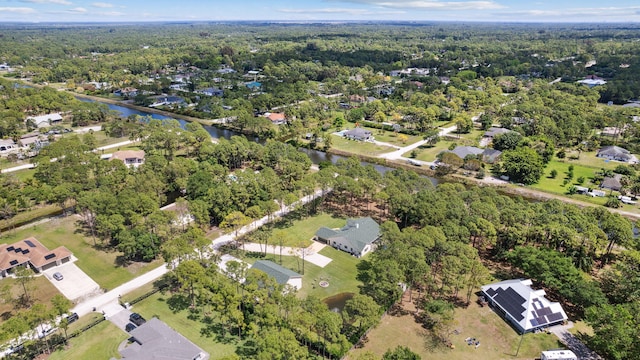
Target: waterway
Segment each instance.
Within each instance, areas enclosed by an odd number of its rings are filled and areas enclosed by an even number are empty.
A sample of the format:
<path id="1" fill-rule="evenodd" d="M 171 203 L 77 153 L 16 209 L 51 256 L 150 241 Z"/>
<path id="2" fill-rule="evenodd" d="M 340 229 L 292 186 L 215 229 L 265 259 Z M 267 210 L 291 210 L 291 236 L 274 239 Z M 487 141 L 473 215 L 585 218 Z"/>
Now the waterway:
<path id="1" fill-rule="evenodd" d="M 108 103 L 103 103 L 111 110 L 119 112 L 123 118 L 132 115 L 146 116 L 159 120 L 177 120 L 183 127 L 187 122 L 186 120 L 178 119 L 167 116 L 139 110 Z M 323 162 L 330 162 L 334 164 L 339 160 L 345 157 L 316 150 L 301 148 L 300 150 L 308 155 L 314 165 Z M 250 141 L 260 142 L 259 137 L 252 137 L 241 134 L 231 130 L 218 128 L 213 126 L 203 125 L 203 128 L 215 139 L 220 139 L 222 138 L 229 139 L 233 136 L 246 136 Z M 394 169 L 386 166 L 362 162 L 363 165 L 372 165 L 379 173 L 383 174 Z M 86 102 L 95 102 L 95 100 L 91 99 L 77 97 L 78 100 Z M 434 185 L 438 184 L 438 179 L 430 178 Z"/>

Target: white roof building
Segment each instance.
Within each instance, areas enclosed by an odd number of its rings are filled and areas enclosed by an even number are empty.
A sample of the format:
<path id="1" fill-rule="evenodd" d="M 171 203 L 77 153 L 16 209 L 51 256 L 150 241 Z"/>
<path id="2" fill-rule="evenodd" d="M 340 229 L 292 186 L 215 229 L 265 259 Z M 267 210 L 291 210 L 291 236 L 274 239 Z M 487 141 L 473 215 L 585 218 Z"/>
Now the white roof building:
<path id="1" fill-rule="evenodd" d="M 555 302 L 551 302 L 545 298 L 546 294 L 544 290 L 534 290 L 531 288 L 532 280 L 514 279 L 487 285 L 481 287 L 482 293 L 489 304 L 492 305 L 496 312 L 512 323 L 517 330 L 521 333 L 530 332 L 537 329 L 557 324 L 563 322 L 568 319 L 566 314 L 559 303 Z"/>
<path id="2" fill-rule="evenodd" d="M 53 124 L 53 123 L 62 121 L 62 117 L 60 113 L 51 113 L 53 114 L 49 114 L 43 115 L 30 117 L 26 118 L 33 121 L 35 125 L 39 128 L 43 127 L 47 127 Z"/>

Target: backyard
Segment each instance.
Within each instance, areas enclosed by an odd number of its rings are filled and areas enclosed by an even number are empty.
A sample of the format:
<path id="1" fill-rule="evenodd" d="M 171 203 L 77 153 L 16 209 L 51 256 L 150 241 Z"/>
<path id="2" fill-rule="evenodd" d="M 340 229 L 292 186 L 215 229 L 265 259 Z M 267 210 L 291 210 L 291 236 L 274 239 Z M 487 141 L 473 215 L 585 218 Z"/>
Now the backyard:
<path id="1" fill-rule="evenodd" d="M 415 321 L 411 313 L 399 316 L 385 315 L 379 324 L 368 335 L 368 339 L 363 348 L 352 350 L 348 356 L 351 360 L 368 351 L 380 357 L 387 349 L 399 346 L 406 346 L 426 359 L 433 358 L 445 358 L 449 360 L 461 360 L 528 359 L 539 358 L 541 351 L 563 347 L 555 335 L 545 333 L 531 334 L 524 335 L 518 354 L 516 355 L 521 338 L 510 326 L 487 306 L 483 307 L 473 303 L 466 308 L 456 308 L 455 312 L 454 329 L 458 331 L 449 336 L 454 348 L 439 347 L 434 349 L 430 344 L 428 333 L 421 325 Z M 481 343 L 477 348 L 473 345 L 468 345 L 465 339 L 474 338 Z M 413 308 L 413 304 L 405 303 L 406 309 Z"/>
<path id="2" fill-rule="evenodd" d="M 393 151 L 394 148 L 387 146 L 379 145 L 369 142 L 349 140 L 344 138 L 333 134 L 331 139 L 332 143 L 331 147 L 337 150 L 359 155 L 365 155 L 376 156 L 384 153 Z"/>
<path id="3" fill-rule="evenodd" d="M 76 265 L 101 286 L 101 288 L 109 290 L 155 268 L 161 264 L 162 260 L 156 260 L 150 263 L 135 263 L 125 267 L 119 265 L 119 257 L 121 253 L 114 251 L 100 250 L 100 240 L 96 240 L 98 246 L 94 246 L 91 238 L 84 235 L 83 231 L 75 225 L 79 218 L 76 214 L 62 218 L 55 218 L 47 222 L 17 230 L 6 232 L 0 238 L 0 242 L 10 243 L 24 239 L 32 236 L 39 240 L 43 245 L 51 249 L 61 246 L 67 247 L 77 259 Z"/>
<path id="4" fill-rule="evenodd" d="M 357 270 L 356 265 L 361 260 L 345 252 L 327 246 L 318 253 L 332 259 L 332 260 L 324 269 L 305 260 L 302 287 L 297 294 L 301 299 L 310 296 L 314 296 L 321 299 L 342 293 L 358 293 L 361 282 L 356 279 Z M 302 260 L 298 257 L 282 255 L 282 266 L 302 274 Z M 267 254 L 263 259 L 270 260 L 276 263 L 280 263 L 280 255 Z M 321 287 L 317 284 L 322 280 L 328 281 L 329 286 L 325 287 Z M 258 258 L 247 257 L 245 260 L 249 263 L 254 263 Z"/>
<path id="5" fill-rule="evenodd" d="M 104 321 L 78 336 L 70 340 L 67 349 L 60 351 L 53 352 L 48 358 L 48 360 L 68 359 L 81 360 L 120 358 L 118 350 L 118 345 L 128 338 L 127 334 L 108 321 Z"/>

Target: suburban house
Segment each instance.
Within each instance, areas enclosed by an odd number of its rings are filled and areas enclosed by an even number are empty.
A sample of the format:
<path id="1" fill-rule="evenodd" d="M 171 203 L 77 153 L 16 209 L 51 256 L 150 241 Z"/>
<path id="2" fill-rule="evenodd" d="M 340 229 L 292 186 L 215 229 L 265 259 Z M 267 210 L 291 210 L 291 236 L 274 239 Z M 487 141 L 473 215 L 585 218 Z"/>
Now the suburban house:
<path id="1" fill-rule="evenodd" d="M 343 136 L 348 139 L 353 140 L 362 141 L 366 141 L 373 140 L 372 132 L 358 127 L 355 128 L 344 132 Z"/>
<path id="2" fill-rule="evenodd" d="M 509 321 L 516 330 L 520 333 L 532 332 L 538 329 L 564 322 L 568 319 L 566 314 L 559 303 L 555 302 L 551 302 L 545 298 L 546 294 L 544 290 L 533 290 L 531 287 L 532 281 L 528 279 L 513 279 L 487 285 L 481 287 L 481 291 L 484 298 L 495 311 L 502 317 Z"/>
<path id="3" fill-rule="evenodd" d="M 502 152 L 498 150 L 488 148 L 482 149 L 476 147 L 468 146 L 457 146 L 453 150 L 445 152 L 450 152 L 456 155 L 462 159 L 465 159 L 468 155 L 479 156 L 483 162 L 489 163 L 493 163 L 498 160 Z"/>
<path id="4" fill-rule="evenodd" d="M 284 113 L 265 113 L 265 117 L 271 121 L 273 125 L 279 125 L 286 124 L 287 122 L 286 117 Z"/>
<path id="5" fill-rule="evenodd" d="M 114 91 L 114 95 L 119 96 L 121 96 L 134 97 L 138 95 L 138 89 L 130 87 L 125 87 L 127 88 L 118 89 Z"/>
<path id="6" fill-rule="evenodd" d="M 18 148 L 17 144 L 11 139 L 3 139 L 1 140 L 0 141 L 0 154 L 4 154 L 12 152 L 17 150 Z"/>
<path id="7" fill-rule="evenodd" d="M 493 138 L 496 136 L 512 132 L 512 130 L 504 128 L 492 127 L 485 132 L 483 136 L 489 138 Z"/>
<path id="8" fill-rule="evenodd" d="M 253 82 L 248 82 L 244 84 L 247 88 L 253 91 L 257 91 L 261 89 L 262 84 L 261 83 L 256 81 L 251 81 Z"/>
<path id="9" fill-rule="evenodd" d="M 166 211 L 173 212 L 176 216 L 172 223 L 172 225 L 185 227 L 192 222 L 195 221 L 195 217 L 189 212 L 188 205 L 185 201 L 181 204 L 174 202 L 172 203 L 160 208 L 161 211 Z"/>
<path id="10" fill-rule="evenodd" d="M 121 161 L 129 168 L 133 167 L 136 168 L 143 164 L 144 164 L 145 154 L 144 150 L 127 150 L 123 151 L 117 151 L 113 153 L 110 159 L 112 160 L 116 159 Z"/>
<path id="11" fill-rule="evenodd" d="M 0 276 L 5 277 L 12 272 L 13 269 L 19 266 L 29 266 L 37 272 L 41 272 L 56 266 L 69 262 L 71 259 L 72 254 L 66 247 L 61 246 L 51 251 L 34 238 L 30 238 L 22 240 L 10 245 L 4 244 L 0 244 Z"/>
<path id="12" fill-rule="evenodd" d="M 637 158 L 633 155 L 627 150 L 623 148 L 616 146 L 605 146 L 598 150 L 596 156 L 602 158 L 618 161 L 625 162 L 637 162 Z"/>
<path id="13" fill-rule="evenodd" d="M 222 97 L 224 93 L 224 91 L 223 90 L 218 88 L 210 87 L 211 88 L 199 89 L 201 90 L 196 90 L 195 93 L 201 94 L 207 96 L 215 96 Z"/>
<path id="14" fill-rule="evenodd" d="M 376 245 L 376 241 L 380 238 L 380 226 L 370 217 L 355 219 L 348 219 L 346 225 L 340 229 L 331 229 L 324 227 L 320 228 L 316 233 L 315 240 L 319 241 L 356 256 L 360 257 L 375 249 Z"/>
<path id="15" fill-rule="evenodd" d="M 602 182 L 600 186 L 600 188 L 605 189 L 607 189 L 615 191 L 619 191 L 622 187 L 621 181 L 622 177 L 622 175 L 620 174 L 616 174 L 612 177 L 605 177 Z"/>
<path id="16" fill-rule="evenodd" d="M 302 285 L 302 275 L 281 266 L 271 261 L 267 260 L 257 260 L 250 269 L 255 269 L 261 271 L 274 278 L 278 284 L 283 285 L 289 285 L 297 290 L 301 289 Z"/>
<path id="17" fill-rule="evenodd" d="M 186 102 L 185 101 L 184 99 L 178 96 L 170 96 L 166 95 L 164 96 L 159 96 L 154 99 L 154 103 L 148 106 L 150 107 L 154 107 L 170 105 L 180 105 Z"/>
<path id="18" fill-rule="evenodd" d="M 48 127 L 57 123 L 60 123 L 63 119 L 60 113 L 51 113 L 53 114 L 49 114 L 32 117 L 28 117 L 27 120 L 31 120 L 35 125 L 36 127 L 40 128 L 44 127 Z"/>
<path id="19" fill-rule="evenodd" d="M 581 80 L 580 80 L 576 82 L 587 86 L 590 88 L 595 87 L 593 86 L 603 85 L 607 83 L 605 80 L 595 75 L 588 75 L 588 76 Z"/>
<path id="20" fill-rule="evenodd" d="M 183 336 L 158 319 L 154 317 L 138 327 L 130 331 L 132 343 L 120 350 L 122 359 L 148 360 L 163 359 L 186 360 L 205 360 L 209 359 L 209 354 L 195 345 Z"/>

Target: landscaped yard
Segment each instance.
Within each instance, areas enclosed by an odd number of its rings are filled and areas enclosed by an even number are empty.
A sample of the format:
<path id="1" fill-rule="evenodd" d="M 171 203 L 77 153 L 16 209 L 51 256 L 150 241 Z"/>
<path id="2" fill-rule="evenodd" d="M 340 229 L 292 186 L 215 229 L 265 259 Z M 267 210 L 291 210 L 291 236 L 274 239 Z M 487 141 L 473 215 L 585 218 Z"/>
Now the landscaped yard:
<path id="1" fill-rule="evenodd" d="M 98 359 L 121 358 L 118 349 L 119 344 L 128 338 L 127 334 L 108 321 L 104 321 L 75 338 L 69 340 L 69 346 L 66 350 L 53 352 L 47 360 L 62 360 L 69 359 L 80 360 L 84 359 L 91 360 Z"/>
<path id="2" fill-rule="evenodd" d="M 444 348 L 432 349 L 427 346 L 426 330 L 419 324 L 415 322 L 412 315 L 395 316 L 387 315 L 383 318 L 380 324 L 368 334 L 368 341 L 363 348 L 354 350 L 349 354 L 348 359 L 355 359 L 359 355 L 367 351 L 371 351 L 378 356 L 382 356 L 387 349 L 394 348 L 399 345 L 406 346 L 426 359 L 438 359 L 459 360 L 530 359 L 539 358 L 541 351 L 563 347 L 555 335 L 543 333 L 524 335 L 520 349 L 517 357 L 515 356 L 521 337 L 502 319 L 488 307 L 480 307 L 473 302 L 467 309 L 459 308 L 455 310 L 455 329 L 459 330 L 459 334 L 451 334 L 450 339 L 455 348 Z M 465 338 L 474 338 L 481 343 L 478 348 L 465 342 Z"/>
<path id="3" fill-rule="evenodd" d="M 346 219 L 336 217 L 327 213 L 321 213 L 307 218 L 294 220 L 292 223 L 287 219 L 278 222 L 275 227 L 268 242 L 269 246 L 274 245 L 279 245 L 282 238 L 282 246 L 300 247 L 302 243 L 305 247 L 311 245 L 312 239 L 317 231 L 320 227 L 337 228 L 342 228 L 346 223 Z M 283 233 L 281 231 L 285 232 L 286 236 L 278 236 Z"/>
<path id="4" fill-rule="evenodd" d="M 166 301 L 168 295 L 164 295 L 160 293 L 157 293 L 135 305 L 132 310 L 137 312 L 147 319 L 150 319 L 155 316 L 166 323 L 169 326 L 206 351 L 211 355 L 210 359 L 219 359 L 234 354 L 238 344 L 235 339 L 230 342 L 220 342 L 214 337 L 207 337 L 201 334 L 201 330 L 204 325 L 200 322 L 188 319 L 189 310 L 182 310 L 174 313 L 169 307 Z"/>
<path id="5" fill-rule="evenodd" d="M 394 150 L 394 148 L 386 146 L 378 145 L 368 142 L 349 140 L 345 138 L 335 135 L 331 135 L 332 137 L 331 139 L 332 143 L 331 147 L 337 150 L 348 152 L 354 154 L 375 156 L 383 153 L 390 152 Z"/>
<path id="6" fill-rule="evenodd" d="M 78 260 L 75 264 L 80 268 L 103 288 L 109 290 L 138 276 L 160 265 L 161 259 L 150 263 L 136 263 L 125 268 L 119 265 L 117 260 L 121 253 L 114 251 L 104 251 L 94 247 L 92 237 L 85 237 L 82 231 L 77 228 L 76 223 L 80 218 L 73 215 L 62 218 L 58 218 L 48 222 L 23 229 L 4 233 L 0 239 L 1 242 L 10 243 L 33 236 L 50 249 L 60 246 L 66 246 Z M 101 240 L 96 240 L 99 246 Z"/>
<path id="7" fill-rule="evenodd" d="M 310 295 L 323 299 L 327 297 L 346 292 L 357 293 L 361 282 L 356 279 L 357 272 L 356 265 L 361 260 L 345 252 L 327 246 L 318 253 L 333 259 L 326 267 L 322 268 L 306 261 L 304 265 L 303 283 L 302 287 L 299 291 L 299 297 L 304 298 Z M 302 259 L 295 257 L 282 255 L 282 266 L 302 274 Z M 276 255 L 268 254 L 264 259 L 279 263 L 280 256 Z M 325 288 L 319 286 L 318 282 L 322 279 L 329 282 L 329 286 Z M 256 262 L 256 258 L 248 258 L 244 260 L 251 263 Z"/>

